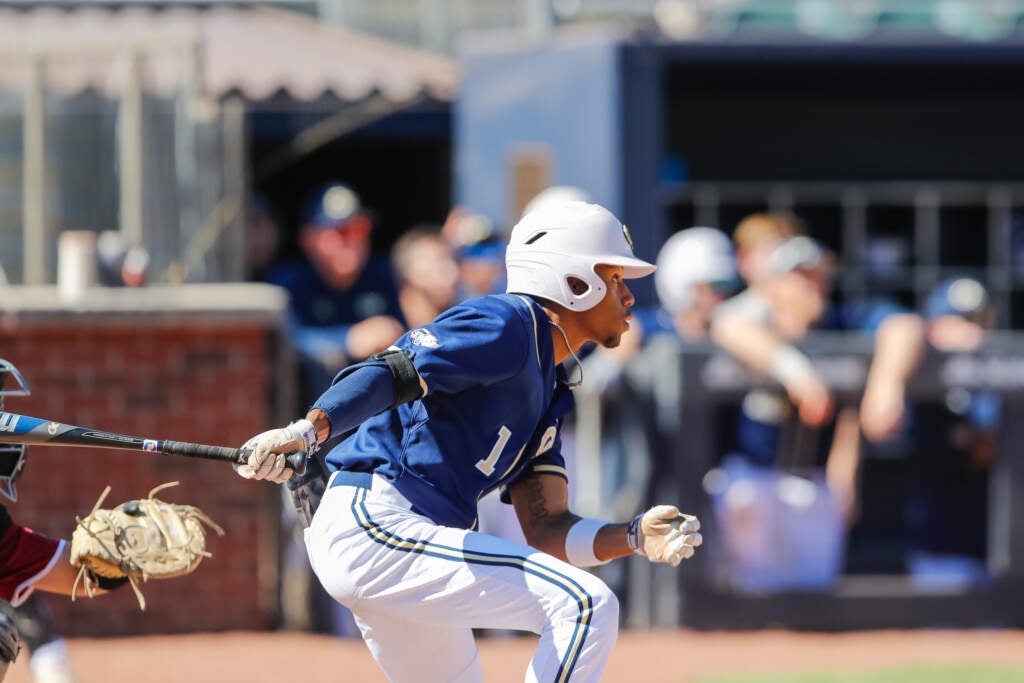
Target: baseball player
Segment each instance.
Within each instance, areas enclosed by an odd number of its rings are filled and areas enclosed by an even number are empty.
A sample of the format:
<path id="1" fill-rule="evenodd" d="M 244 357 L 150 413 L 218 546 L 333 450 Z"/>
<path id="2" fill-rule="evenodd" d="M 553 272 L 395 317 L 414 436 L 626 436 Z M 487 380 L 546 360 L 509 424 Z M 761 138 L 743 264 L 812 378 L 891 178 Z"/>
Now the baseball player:
<path id="1" fill-rule="evenodd" d="M 4 505 L 0 503 L 0 599 L 15 607 L 23 605 L 35 589 L 66 595 L 72 595 L 79 570 L 69 562 L 69 545 L 65 540 L 52 538 L 15 523 Z M 0 494 L 13 502 L 17 500 L 16 482 L 22 472 L 26 457 L 26 445 L 0 444 Z M 4 677 L 8 666 L 17 656 L 20 650 L 20 637 L 11 610 L 0 610 L 0 682 Z M 6 396 L 26 396 L 31 392 L 15 366 L 4 359 L 0 359 L 0 411 Z M 128 579 L 105 579 L 98 581 L 99 593 L 123 585 Z M 51 633 L 46 636 L 52 642 L 60 638 Z M 14 386 L 9 388 L 8 379 L 14 379 Z M 33 641 L 33 645 L 42 645 L 44 641 Z M 84 589 L 79 589 L 78 594 L 84 595 Z"/>
<path id="2" fill-rule="evenodd" d="M 69 563 L 68 543 L 64 540 L 51 538 L 15 523 L 4 505 L 0 503 L 0 598 L 17 607 L 36 589 L 70 596 L 79 570 Z M 16 482 L 22 472 L 26 458 L 26 445 L 0 444 L 0 495 L 13 502 L 17 500 Z M 31 394 L 28 386 L 16 368 L 8 361 L 0 358 L 0 411 L 6 396 L 25 396 Z M 8 384 L 8 380 L 13 380 L 13 386 Z M 103 588 L 115 587 L 105 584 Z"/>
<path id="3" fill-rule="evenodd" d="M 626 524 L 578 517 L 568 509 L 568 482 L 558 429 L 573 405 L 572 390 L 581 380 L 576 352 L 588 341 L 612 348 L 628 328 L 634 298 L 625 280 L 649 275 L 656 267 L 633 256 L 630 234 L 618 219 L 603 207 L 579 201 L 545 205 L 523 217 L 513 230 L 506 256 L 508 293 L 473 298 L 446 311 L 433 322 L 406 332 L 389 350 L 342 372 L 303 419 L 249 439 L 254 453 L 239 475 L 281 483 L 290 476 L 281 454 L 299 449 L 311 454 L 323 446 L 330 475 L 327 491 L 304 535 L 312 566 L 328 593 L 351 610 L 376 661 L 391 681 L 482 681 L 473 627 L 530 631 L 541 635 L 526 681 L 597 681 L 618 633 L 618 602 L 606 585 L 584 569 L 635 553 L 676 566 L 700 545 L 699 522 L 669 505 L 655 506 Z M 476 532 L 478 499 L 496 488 L 514 507 L 529 546 Z M 568 372 L 559 363 L 574 359 Z"/>

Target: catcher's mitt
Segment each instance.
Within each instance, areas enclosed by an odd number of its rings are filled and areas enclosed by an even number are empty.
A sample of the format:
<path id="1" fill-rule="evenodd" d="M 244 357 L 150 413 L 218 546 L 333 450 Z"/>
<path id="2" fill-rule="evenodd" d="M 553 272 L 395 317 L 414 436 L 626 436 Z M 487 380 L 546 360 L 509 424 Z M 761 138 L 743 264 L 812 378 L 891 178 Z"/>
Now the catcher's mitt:
<path id="1" fill-rule="evenodd" d="M 205 548 L 204 523 L 221 535 L 225 532 L 197 507 L 168 503 L 155 498 L 155 493 L 180 482 L 170 482 L 154 488 L 146 499 L 128 501 L 112 509 L 99 509 L 111 489 L 106 487 L 90 514 L 84 519 L 76 517 L 77 525 L 71 540 L 70 562 L 80 569 L 72 592 L 73 598 L 81 581 L 86 595 L 93 597 L 97 588 L 125 579 L 132 584 L 141 608 L 145 610 L 145 601 L 139 588 L 139 580 L 170 578 L 190 573 L 195 570 L 203 558 L 211 555 Z"/>

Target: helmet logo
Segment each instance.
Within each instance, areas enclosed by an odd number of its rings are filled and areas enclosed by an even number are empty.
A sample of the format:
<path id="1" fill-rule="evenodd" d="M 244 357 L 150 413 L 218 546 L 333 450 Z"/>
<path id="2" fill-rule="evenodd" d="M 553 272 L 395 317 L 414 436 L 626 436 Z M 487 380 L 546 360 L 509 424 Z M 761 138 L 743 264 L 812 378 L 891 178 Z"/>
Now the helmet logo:
<path id="1" fill-rule="evenodd" d="M 622 230 L 626 241 L 630 251 L 632 253 L 635 255 L 635 248 L 633 239 L 630 232 L 628 228 L 625 224 L 622 224 Z"/>

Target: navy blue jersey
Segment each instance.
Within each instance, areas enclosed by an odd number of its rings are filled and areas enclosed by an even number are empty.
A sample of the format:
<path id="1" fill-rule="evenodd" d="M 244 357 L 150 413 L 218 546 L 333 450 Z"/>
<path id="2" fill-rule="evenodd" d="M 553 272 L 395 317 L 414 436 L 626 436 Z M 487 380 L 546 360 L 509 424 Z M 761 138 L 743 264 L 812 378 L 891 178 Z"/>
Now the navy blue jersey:
<path id="1" fill-rule="evenodd" d="M 473 298 L 445 312 L 430 324 L 409 331 L 394 344 L 409 355 L 427 390 L 422 398 L 366 419 L 354 433 L 331 450 L 325 458 L 329 470 L 375 472 L 390 480 L 418 512 L 443 525 L 474 529 L 477 521 L 477 501 L 488 492 L 539 471 L 566 477 L 559 430 L 563 418 L 573 407 L 572 395 L 556 373 L 549 320 L 541 307 L 527 296 L 500 294 Z"/>
<path id="2" fill-rule="evenodd" d="M 741 407 L 737 423 L 737 440 L 740 450 L 750 463 L 764 467 L 771 467 L 777 464 L 781 445 L 787 453 L 797 449 L 793 442 L 799 442 L 800 448 L 812 451 L 799 456 L 801 460 L 813 460 L 813 464 L 822 465 L 828 458 L 834 431 L 834 421 L 817 433 L 810 433 L 808 428 L 795 423 L 788 425 L 793 434 L 783 432 L 783 417 L 788 411 L 789 401 L 782 389 L 756 389 L 747 396 Z M 888 316 L 908 311 L 891 302 L 880 299 L 829 307 L 812 331 L 837 331 L 858 332 L 873 335 Z"/>
<path id="3" fill-rule="evenodd" d="M 346 338 L 349 328 L 356 323 L 377 315 L 389 315 L 403 321 L 398 301 L 397 288 L 387 260 L 370 258 L 359 278 L 347 289 L 341 291 L 325 282 L 310 262 L 304 261 L 286 264 L 275 270 L 268 278 L 269 282 L 283 287 L 290 292 L 289 330 L 297 348 L 308 357 L 317 358 L 338 348 L 346 349 Z"/>
<path id="4" fill-rule="evenodd" d="M 971 391 L 959 387 L 948 390 L 944 401 L 917 403 L 910 408 L 904 429 L 913 445 L 913 479 L 905 513 L 914 548 L 930 552 L 963 555 L 984 558 L 987 553 L 987 528 L 990 468 L 1002 409 L 1000 396 L 991 392 Z"/>

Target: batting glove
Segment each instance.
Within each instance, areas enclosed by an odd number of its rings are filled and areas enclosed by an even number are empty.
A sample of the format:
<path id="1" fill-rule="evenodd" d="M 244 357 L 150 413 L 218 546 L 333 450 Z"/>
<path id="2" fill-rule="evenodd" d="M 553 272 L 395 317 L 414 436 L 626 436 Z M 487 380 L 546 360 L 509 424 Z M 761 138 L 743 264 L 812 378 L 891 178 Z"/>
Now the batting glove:
<path id="1" fill-rule="evenodd" d="M 627 535 L 628 543 L 635 553 L 645 556 L 652 562 L 665 562 L 674 567 L 679 565 L 682 560 L 692 557 L 696 547 L 702 544 L 702 536 L 698 532 L 700 528 L 700 521 L 694 516 L 681 514 L 675 506 L 667 505 L 659 505 L 638 516 L 629 524 Z"/>
<path id="2" fill-rule="evenodd" d="M 319 448 L 315 428 L 309 420 L 303 419 L 292 423 L 285 427 L 269 430 L 253 437 L 244 444 L 241 448 L 251 450 L 247 463 L 235 467 L 237 473 L 244 478 L 270 481 L 274 483 L 284 483 L 294 472 L 286 463 L 286 455 L 300 450 L 310 456 Z"/>

